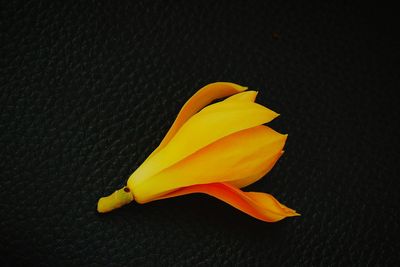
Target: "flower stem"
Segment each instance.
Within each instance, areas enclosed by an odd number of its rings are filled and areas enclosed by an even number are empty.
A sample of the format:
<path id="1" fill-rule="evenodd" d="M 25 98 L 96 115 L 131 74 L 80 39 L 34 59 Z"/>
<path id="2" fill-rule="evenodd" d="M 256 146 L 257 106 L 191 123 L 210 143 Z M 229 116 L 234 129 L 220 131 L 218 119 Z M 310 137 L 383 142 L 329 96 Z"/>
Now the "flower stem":
<path id="1" fill-rule="evenodd" d="M 132 202 L 134 198 L 133 195 L 128 187 L 124 187 L 120 189 L 115 191 L 115 192 L 108 196 L 100 198 L 98 202 L 97 209 L 98 213 L 105 213 L 121 207 Z"/>

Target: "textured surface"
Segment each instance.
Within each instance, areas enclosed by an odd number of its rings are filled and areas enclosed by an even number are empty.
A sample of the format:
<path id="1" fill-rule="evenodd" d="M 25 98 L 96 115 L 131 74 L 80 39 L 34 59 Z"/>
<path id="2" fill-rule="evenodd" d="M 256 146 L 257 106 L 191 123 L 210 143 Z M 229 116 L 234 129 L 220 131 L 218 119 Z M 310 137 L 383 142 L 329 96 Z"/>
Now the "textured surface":
<path id="1" fill-rule="evenodd" d="M 0 196 L 0 245 L 1 261 L 9 264 L 90 266 L 147 265 L 269 265 L 273 266 L 394 265 L 399 262 L 398 250 L 399 214 L 399 140 L 397 100 L 393 92 L 399 88 L 398 68 L 399 58 L 393 15 L 390 8 L 382 9 L 375 6 L 306 5 L 278 6 L 276 2 L 260 4 L 229 3 L 190 4 L 188 0 L 175 4 L 138 1 L 96 1 L 65 4 L 37 1 L 3 1 L 0 8 L 0 64 Z M 272 224 L 257 221 L 218 201 L 202 195 L 194 195 L 141 205 L 133 204 L 107 215 L 98 215 L 95 210 L 97 199 L 123 185 L 129 175 L 158 144 L 185 100 L 200 87 L 212 81 L 231 81 L 260 90 L 259 102 L 282 114 L 272 125 L 289 136 L 285 154 L 270 174 L 249 189 L 272 193 L 284 203 L 300 212 L 303 216 Z"/>

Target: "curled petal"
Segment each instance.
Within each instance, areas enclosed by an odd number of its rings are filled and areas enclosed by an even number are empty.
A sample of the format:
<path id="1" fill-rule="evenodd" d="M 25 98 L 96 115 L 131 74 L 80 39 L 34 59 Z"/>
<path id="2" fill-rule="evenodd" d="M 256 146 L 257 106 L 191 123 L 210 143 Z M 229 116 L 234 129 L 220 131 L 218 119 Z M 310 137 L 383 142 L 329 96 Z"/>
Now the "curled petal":
<path id="1" fill-rule="evenodd" d="M 247 90 L 247 87 L 244 87 L 237 84 L 226 82 L 215 82 L 217 83 L 212 83 L 205 86 L 196 92 L 184 105 L 181 109 L 175 120 L 173 124 L 163 139 L 160 144 L 152 153 L 149 157 L 150 157 L 163 148 L 169 142 L 184 123 L 191 117 L 200 110 L 213 101 L 217 99 L 227 97 L 238 93 Z"/>
<path id="2" fill-rule="evenodd" d="M 284 219 L 285 217 L 298 216 L 299 214 L 294 210 L 289 208 L 282 204 L 270 194 L 257 192 L 244 192 L 226 183 L 212 183 L 210 184 L 202 184 L 185 187 L 177 190 L 158 198 L 158 199 L 162 199 L 184 195 L 194 193 L 204 193 L 213 196 L 242 211 L 243 212 L 260 220 L 270 222 L 275 222 Z"/>
<path id="3" fill-rule="evenodd" d="M 145 179 L 141 182 L 136 179 L 128 179 L 128 186 L 133 192 L 135 196 L 135 200 L 140 203 L 148 202 L 162 195 L 178 188 L 198 184 L 202 184 L 220 182 L 238 181 L 238 183 L 246 183 L 252 179 L 261 177 L 260 172 L 266 173 L 275 163 L 278 159 L 286 140 L 287 136 L 279 133 L 266 126 L 262 125 L 237 132 L 219 140 L 203 148 L 173 165 Z M 174 156 L 174 154 L 166 155 L 166 159 Z"/>

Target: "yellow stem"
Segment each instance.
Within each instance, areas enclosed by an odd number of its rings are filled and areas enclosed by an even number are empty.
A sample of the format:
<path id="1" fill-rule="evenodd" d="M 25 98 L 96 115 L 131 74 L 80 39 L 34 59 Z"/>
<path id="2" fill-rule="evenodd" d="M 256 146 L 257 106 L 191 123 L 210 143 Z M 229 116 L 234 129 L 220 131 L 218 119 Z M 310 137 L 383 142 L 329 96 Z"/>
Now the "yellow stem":
<path id="1" fill-rule="evenodd" d="M 105 213 L 121 207 L 132 202 L 134 198 L 128 187 L 124 187 L 120 189 L 115 191 L 115 192 L 108 196 L 100 198 L 98 202 L 97 209 L 98 213 Z"/>

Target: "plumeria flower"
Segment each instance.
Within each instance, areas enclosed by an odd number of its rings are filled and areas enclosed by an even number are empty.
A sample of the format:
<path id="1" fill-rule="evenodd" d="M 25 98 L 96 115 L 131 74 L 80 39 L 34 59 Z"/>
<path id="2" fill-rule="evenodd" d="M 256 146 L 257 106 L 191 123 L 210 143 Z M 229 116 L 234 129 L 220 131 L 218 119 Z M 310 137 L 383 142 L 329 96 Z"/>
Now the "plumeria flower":
<path id="1" fill-rule="evenodd" d="M 134 200 L 141 204 L 157 200 L 195 193 L 204 193 L 219 199 L 255 218 L 268 222 L 275 222 L 287 217 L 299 215 L 296 211 L 287 207 L 279 202 L 270 194 L 258 192 L 244 192 L 239 189 L 254 183 L 269 172 L 283 153 L 283 149 L 288 135 L 283 135 L 264 125 L 279 115 L 273 111 L 255 102 L 257 91 L 246 91 L 247 88 L 233 83 L 223 82 L 217 82 L 205 86 L 196 93 L 185 103 L 172 126 L 160 144 L 133 174 L 129 178 L 126 186 L 107 197 L 99 198 L 97 210 L 101 213 L 108 212 L 129 203 Z M 213 100 L 225 98 L 225 100 L 209 105 Z"/>

